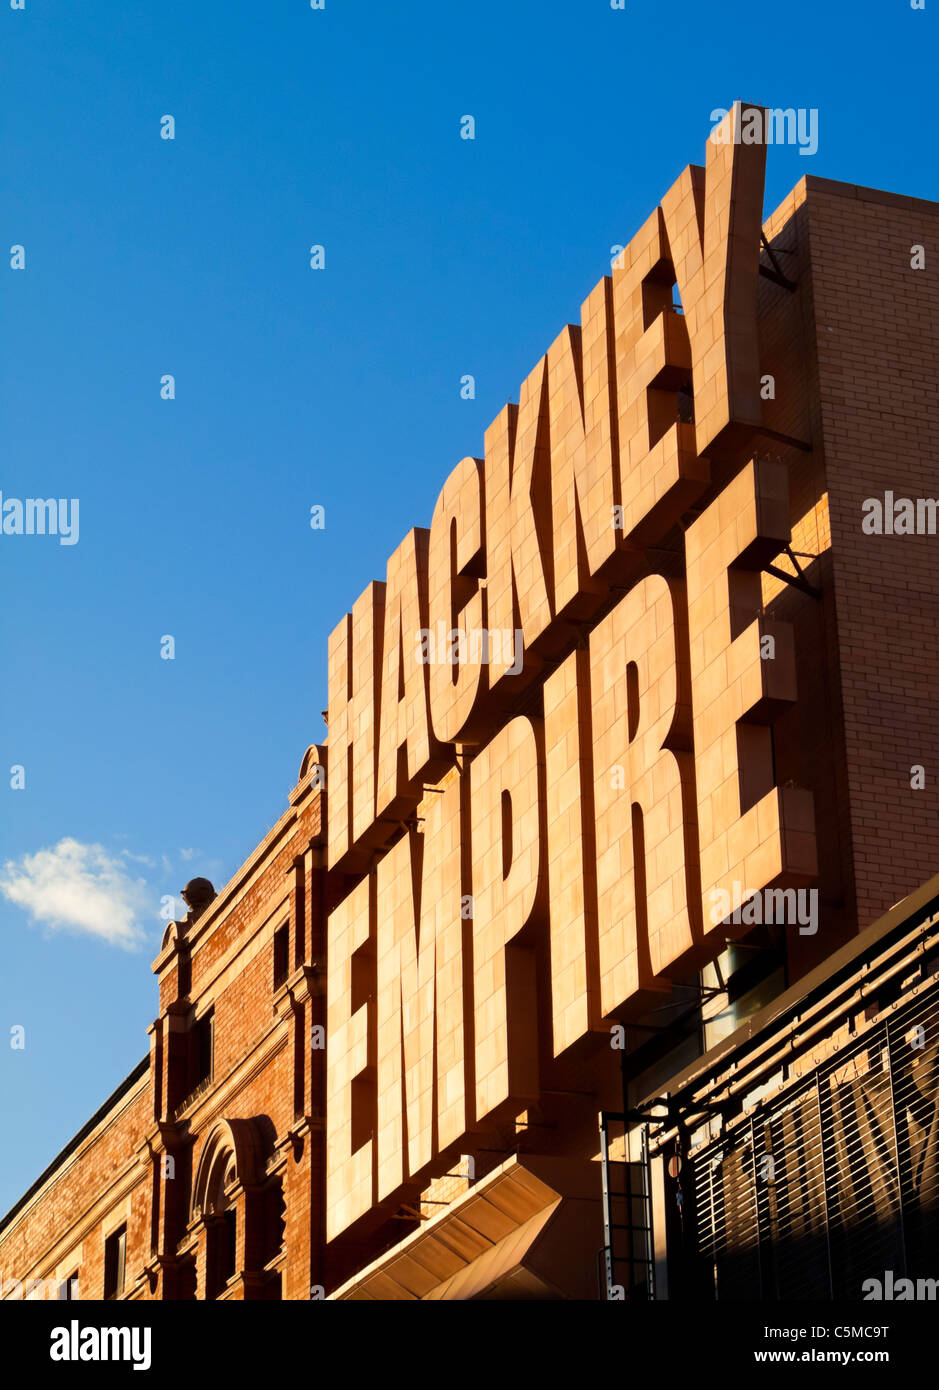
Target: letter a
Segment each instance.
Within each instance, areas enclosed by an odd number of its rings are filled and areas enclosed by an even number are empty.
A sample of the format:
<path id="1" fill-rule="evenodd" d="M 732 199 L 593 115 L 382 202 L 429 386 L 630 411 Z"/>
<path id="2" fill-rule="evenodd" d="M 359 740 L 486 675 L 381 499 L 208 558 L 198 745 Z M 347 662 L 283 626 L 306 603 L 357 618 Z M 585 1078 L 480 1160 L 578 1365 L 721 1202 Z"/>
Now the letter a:
<path id="1" fill-rule="evenodd" d="M 52 1341 L 49 1354 L 51 1359 L 57 1361 L 64 1361 L 69 1360 L 69 1330 L 62 1326 L 53 1328 L 50 1334 Z"/>

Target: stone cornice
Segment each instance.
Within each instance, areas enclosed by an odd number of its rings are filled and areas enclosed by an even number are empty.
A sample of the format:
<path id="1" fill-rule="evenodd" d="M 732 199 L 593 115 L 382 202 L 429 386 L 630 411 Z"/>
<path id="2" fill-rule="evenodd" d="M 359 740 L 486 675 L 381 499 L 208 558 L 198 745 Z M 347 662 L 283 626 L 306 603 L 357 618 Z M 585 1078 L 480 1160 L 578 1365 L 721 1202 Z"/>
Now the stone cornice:
<path id="1" fill-rule="evenodd" d="M 225 887 L 219 892 L 194 924 L 188 928 L 185 940 L 192 954 L 201 942 L 247 894 L 268 867 L 268 863 L 280 850 L 291 829 L 296 826 L 307 807 L 307 800 L 301 797 L 287 809 Z M 160 977 L 178 953 L 176 941 L 172 941 L 160 953 L 153 963 L 152 970 Z M 310 789 L 309 801 L 322 792 Z"/>

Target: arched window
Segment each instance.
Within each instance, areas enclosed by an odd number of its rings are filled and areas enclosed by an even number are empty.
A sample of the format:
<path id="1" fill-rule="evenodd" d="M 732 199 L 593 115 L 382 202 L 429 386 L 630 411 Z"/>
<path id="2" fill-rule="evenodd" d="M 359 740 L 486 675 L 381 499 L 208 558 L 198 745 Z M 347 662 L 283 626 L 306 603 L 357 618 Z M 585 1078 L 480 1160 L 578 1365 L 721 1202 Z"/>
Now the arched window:
<path id="1" fill-rule="evenodd" d="M 229 1152 L 218 1155 L 208 1187 L 205 1212 L 206 1232 L 206 1298 L 215 1300 L 221 1295 L 236 1272 L 237 1260 L 238 1217 L 233 1191 L 237 1181 L 234 1154 Z"/>
<path id="2" fill-rule="evenodd" d="M 219 1120 L 206 1138 L 198 1158 L 192 1192 L 189 1232 L 196 1238 L 192 1246 L 198 1267 L 196 1297 L 211 1300 L 222 1298 L 234 1280 L 243 1280 L 242 1297 L 267 1298 L 280 1275 L 267 1267 L 280 1251 L 283 1229 L 283 1204 L 274 1200 L 273 1189 L 279 1194 L 280 1186 L 266 1171 L 273 1127 L 266 1118 Z"/>

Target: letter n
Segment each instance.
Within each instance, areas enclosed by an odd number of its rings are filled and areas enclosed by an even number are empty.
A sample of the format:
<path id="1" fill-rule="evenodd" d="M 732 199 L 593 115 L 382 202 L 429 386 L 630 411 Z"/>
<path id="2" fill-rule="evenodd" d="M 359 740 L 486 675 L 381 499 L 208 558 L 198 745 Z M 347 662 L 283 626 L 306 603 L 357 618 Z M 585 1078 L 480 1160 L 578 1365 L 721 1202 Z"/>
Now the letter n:
<path id="1" fill-rule="evenodd" d="M 551 473 L 551 504 L 555 615 L 588 616 L 598 601 L 588 596 L 608 592 L 594 577 L 616 551 L 617 533 L 609 523 L 617 492 L 614 462 L 614 361 L 612 281 L 606 276 L 582 305 L 582 327 L 566 327 L 549 350 L 547 358 Z"/>

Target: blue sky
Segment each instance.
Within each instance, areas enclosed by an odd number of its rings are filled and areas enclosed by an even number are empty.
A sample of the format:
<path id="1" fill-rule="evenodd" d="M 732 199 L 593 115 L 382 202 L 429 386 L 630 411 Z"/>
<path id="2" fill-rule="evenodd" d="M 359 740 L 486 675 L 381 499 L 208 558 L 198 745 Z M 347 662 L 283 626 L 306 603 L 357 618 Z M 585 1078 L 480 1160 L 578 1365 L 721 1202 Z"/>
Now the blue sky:
<path id="1" fill-rule="evenodd" d="M 79 497 L 79 543 L 0 534 L 0 888 L 0 1213 L 6 1210 L 143 1054 L 158 1000 L 150 965 L 160 944 L 160 901 L 198 872 L 222 886 L 283 810 L 306 745 L 323 737 L 326 636 L 412 525 L 428 525 L 440 484 L 460 457 L 482 453 L 483 431 L 609 266 L 610 246 L 627 241 L 688 162 L 703 163 L 711 110 L 737 98 L 819 110 L 819 151 L 809 158 L 786 146 L 768 151 L 767 212 L 806 172 L 939 200 L 934 101 L 937 3 L 918 13 L 904 0 L 792 0 L 783 12 L 732 0 L 718 7 L 636 0 L 613 12 L 607 0 L 477 0 L 473 5 L 365 0 L 198 1 L 99 0 L 83 6 L 28 0 L 24 11 L 0 10 L 2 324 L 0 489 L 6 497 Z M 7 270 L 11 245 L 26 247 L 26 271 Z M 310 245 L 326 247 L 326 269 L 310 270 Z M 312 505 L 326 506 L 326 530 L 309 529 Z M 26 789 L 9 788 L 12 765 L 25 766 Z M 460 378 L 476 377 L 476 399 L 460 399 Z M 175 637 L 175 660 L 160 660 L 162 635 Z M 463 115 L 475 117 L 476 140 L 459 138 Z M 175 117 L 175 141 L 159 138 L 163 115 Z M 176 399 L 159 397 L 165 373 L 175 376 Z M 8 1046 L 12 1026 L 25 1028 L 25 1048 Z"/>

